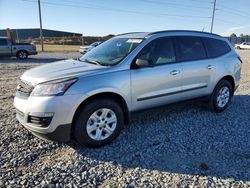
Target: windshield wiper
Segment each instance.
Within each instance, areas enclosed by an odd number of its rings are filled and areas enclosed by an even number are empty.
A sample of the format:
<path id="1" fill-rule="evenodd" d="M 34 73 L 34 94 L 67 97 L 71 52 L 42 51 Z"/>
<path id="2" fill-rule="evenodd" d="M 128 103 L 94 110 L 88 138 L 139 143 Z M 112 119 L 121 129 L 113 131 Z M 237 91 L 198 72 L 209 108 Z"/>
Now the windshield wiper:
<path id="1" fill-rule="evenodd" d="M 86 62 L 91 64 L 100 65 L 102 66 L 102 64 L 95 60 L 85 59 L 81 60 L 79 57 L 79 61 Z"/>

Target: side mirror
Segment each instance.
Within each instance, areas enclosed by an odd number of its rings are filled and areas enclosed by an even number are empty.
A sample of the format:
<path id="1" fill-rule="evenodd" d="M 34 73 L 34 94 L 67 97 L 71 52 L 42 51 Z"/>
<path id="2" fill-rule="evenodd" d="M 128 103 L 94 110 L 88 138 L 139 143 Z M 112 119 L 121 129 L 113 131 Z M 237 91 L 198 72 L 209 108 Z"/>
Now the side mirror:
<path id="1" fill-rule="evenodd" d="M 138 59 L 137 58 L 135 63 L 137 67 L 154 67 L 154 65 L 152 61 L 150 60 Z"/>

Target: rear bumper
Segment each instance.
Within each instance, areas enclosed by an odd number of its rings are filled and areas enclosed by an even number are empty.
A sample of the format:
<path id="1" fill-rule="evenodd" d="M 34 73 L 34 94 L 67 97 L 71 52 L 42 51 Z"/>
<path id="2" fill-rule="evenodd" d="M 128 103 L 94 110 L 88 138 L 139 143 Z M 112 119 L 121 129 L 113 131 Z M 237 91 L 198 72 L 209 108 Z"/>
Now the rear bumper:
<path id="1" fill-rule="evenodd" d="M 29 51 L 29 53 L 28 51 L 29 55 L 37 55 L 39 53 L 36 51 Z"/>
<path id="2" fill-rule="evenodd" d="M 234 93 L 239 87 L 239 85 L 236 85 L 234 89 Z"/>

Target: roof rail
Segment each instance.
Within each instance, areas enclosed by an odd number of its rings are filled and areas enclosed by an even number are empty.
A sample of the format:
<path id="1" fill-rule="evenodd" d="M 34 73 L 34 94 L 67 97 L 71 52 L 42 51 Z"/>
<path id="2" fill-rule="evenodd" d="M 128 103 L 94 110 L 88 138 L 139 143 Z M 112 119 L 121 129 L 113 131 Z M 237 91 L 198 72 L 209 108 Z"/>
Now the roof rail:
<path id="1" fill-rule="evenodd" d="M 123 35 L 132 34 L 144 33 L 146 32 L 130 32 L 126 33 L 122 33 L 114 36 L 119 36 Z"/>
<path id="2" fill-rule="evenodd" d="M 149 33 L 148 35 L 158 34 L 162 33 L 175 32 L 183 32 L 198 33 L 202 33 L 212 35 L 222 37 L 220 35 L 212 33 L 200 31 L 190 30 L 165 30 L 161 31 L 158 31 Z"/>

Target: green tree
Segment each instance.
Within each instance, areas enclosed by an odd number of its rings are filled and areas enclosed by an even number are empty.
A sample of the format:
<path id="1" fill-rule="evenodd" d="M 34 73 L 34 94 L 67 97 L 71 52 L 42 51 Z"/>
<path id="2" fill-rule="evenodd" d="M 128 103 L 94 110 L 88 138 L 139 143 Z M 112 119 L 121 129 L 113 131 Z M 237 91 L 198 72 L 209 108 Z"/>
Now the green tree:
<path id="1" fill-rule="evenodd" d="M 241 33 L 240 36 L 240 38 L 244 38 L 245 37 L 243 33 Z"/>
<path id="2" fill-rule="evenodd" d="M 233 32 L 230 36 L 230 38 L 236 38 L 238 36 L 234 33 Z"/>

